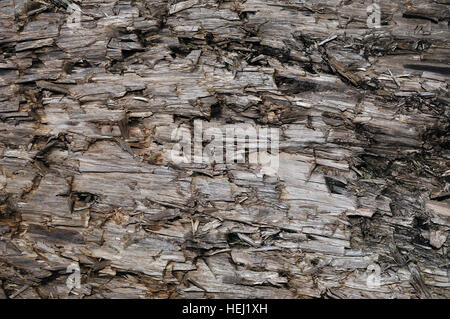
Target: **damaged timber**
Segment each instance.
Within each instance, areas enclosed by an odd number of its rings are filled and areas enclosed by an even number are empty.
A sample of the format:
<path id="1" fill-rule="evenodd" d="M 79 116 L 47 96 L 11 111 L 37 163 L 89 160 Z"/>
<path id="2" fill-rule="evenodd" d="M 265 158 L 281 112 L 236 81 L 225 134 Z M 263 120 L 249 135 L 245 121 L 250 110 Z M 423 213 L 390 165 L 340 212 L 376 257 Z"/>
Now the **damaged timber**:
<path id="1" fill-rule="evenodd" d="M 101 0 L 65 1 L 0 0 L 0 298 L 450 298 L 449 266 L 450 192 L 449 146 L 450 4 L 449 0 L 377 0 L 382 15 L 380 28 L 367 27 L 367 7 L 373 1 L 199 0 L 175 1 L 145 0 Z M 204 127 L 224 130 L 231 125 L 245 124 L 255 128 L 275 128 L 280 131 L 278 173 L 270 175 L 247 163 L 172 163 L 170 152 L 177 142 L 172 133 L 178 129 L 193 130 L 195 121 L 201 121 Z M 79 265 L 80 285 L 72 288 L 68 283 L 68 265 Z M 379 281 L 375 286 L 367 283 L 373 269 Z"/>

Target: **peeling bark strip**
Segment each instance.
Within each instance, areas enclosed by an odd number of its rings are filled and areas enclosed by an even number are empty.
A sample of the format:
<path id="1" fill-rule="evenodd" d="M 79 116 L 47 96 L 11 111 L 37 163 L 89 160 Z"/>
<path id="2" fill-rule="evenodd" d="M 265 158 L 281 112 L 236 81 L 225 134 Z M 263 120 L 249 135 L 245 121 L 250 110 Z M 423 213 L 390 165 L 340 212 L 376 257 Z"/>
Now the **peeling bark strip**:
<path id="1" fill-rule="evenodd" d="M 168 1 L 151 0 L 133 1 L 101 0 L 65 1 L 0 0 L 0 298 L 392 298 L 449 298 L 450 157 L 449 129 L 450 9 L 448 0 L 394 0 L 362 1 L 208 0 Z M 271 176 L 249 161 L 250 151 L 244 147 L 245 161 L 194 161 L 175 163 L 170 154 L 178 140 L 171 135 L 176 130 L 194 131 L 194 121 L 201 121 L 204 130 L 226 132 L 227 127 L 244 126 L 279 130 L 279 169 Z M 68 17 L 76 11 L 82 17 L 76 27 Z M 214 139 L 211 135 L 195 142 L 203 148 Z M 66 9 L 78 5 L 81 11 Z"/>

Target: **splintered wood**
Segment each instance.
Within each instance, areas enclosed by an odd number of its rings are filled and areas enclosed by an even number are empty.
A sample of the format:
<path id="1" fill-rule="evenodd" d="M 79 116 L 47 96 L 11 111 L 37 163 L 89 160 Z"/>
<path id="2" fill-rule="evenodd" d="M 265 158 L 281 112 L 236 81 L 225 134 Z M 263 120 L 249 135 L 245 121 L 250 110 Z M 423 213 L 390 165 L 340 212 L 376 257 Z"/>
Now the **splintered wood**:
<path id="1" fill-rule="evenodd" d="M 449 147 L 450 2 L 446 0 L 379 0 L 380 26 L 369 28 L 367 8 L 373 1 L 199 0 L 177 1 L 73 0 L 0 0 L 0 298 L 450 298 L 449 265 L 450 192 Z M 172 151 L 181 140 L 174 132 L 192 132 L 192 143 L 206 144 L 218 140 L 206 135 L 194 136 L 194 125 L 200 121 L 204 130 L 224 132 L 231 127 L 244 124 L 255 130 L 275 129 L 279 130 L 278 167 L 268 173 L 244 157 L 244 161 L 202 162 L 196 158 L 182 163 L 173 161 Z M 72 281 L 79 268 L 79 286 Z"/>

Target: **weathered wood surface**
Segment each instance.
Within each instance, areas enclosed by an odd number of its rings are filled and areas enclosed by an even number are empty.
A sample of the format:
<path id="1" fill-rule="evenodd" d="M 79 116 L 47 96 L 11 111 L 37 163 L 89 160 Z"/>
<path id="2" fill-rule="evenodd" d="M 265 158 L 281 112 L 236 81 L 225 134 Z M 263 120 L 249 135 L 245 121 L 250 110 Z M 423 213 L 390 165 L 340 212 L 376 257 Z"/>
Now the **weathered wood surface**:
<path id="1" fill-rule="evenodd" d="M 61 1 L 0 0 L 0 298 L 222 298 L 312 298 L 449 298 L 450 201 L 449 196 L 449 37 L 450 2 L 446 0 L 378 0 L 382 12 L 380 29 L 368 29 L 366 22 L 368 1 L 339 0 L 289 1 L 213 1 L 209 0 L 163 1 L 86 0 L 78 3 L 83 11 L 80 28 L 67 26 L 68 13 Z M 175 141 L 170 138 L 175 127 L 192 127 L 194 118 L 219 129 L 235 122 L 280 129 L 280 167 L 277 176 L 267 176 L 247 164 L 172 165 L 168 153 Z M 81 266 L 81 288 L 68 291 L 66 267 L 75 262 Z M 381 266 L 381 286 L 373 288 L 366 284 L 368 265 Z"/>

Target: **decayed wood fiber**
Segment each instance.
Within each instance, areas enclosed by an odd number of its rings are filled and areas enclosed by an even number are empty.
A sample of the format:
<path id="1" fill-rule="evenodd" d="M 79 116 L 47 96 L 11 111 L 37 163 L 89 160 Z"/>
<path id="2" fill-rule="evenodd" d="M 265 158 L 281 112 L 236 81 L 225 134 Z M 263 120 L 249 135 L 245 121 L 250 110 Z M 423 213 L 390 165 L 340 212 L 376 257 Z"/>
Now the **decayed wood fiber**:
<path id="1" fill-rule="evenodd" d="M 386 298 L 449 298 L 449 286 L 449 93 L 449 0 L 377 0 L 381 10 L 381 28 L 371 29 L 366 26 L 368 1 L 282 1 L 144 0 L 140 1 L 90 0 L 78 2 L 83 13 L 79 29 L 67 26 L 69 13 L 61 1 L 0 0 L 0 298 Z M 236 122 L 281 129 L 279 174 L 268 177 L 249 164 L 172 164 L 167 153 L 175 143 L 170 134 L 176 127 L 192 128 L 194 120 L 202 120 L 204 126 L 223 128 Z M 68 291 L 66 267 L 73 262 L 81 266 L 81 288 Z M 367 286 L 367 267 L 373 263 L 381 267 L 381 286 Z"/>

